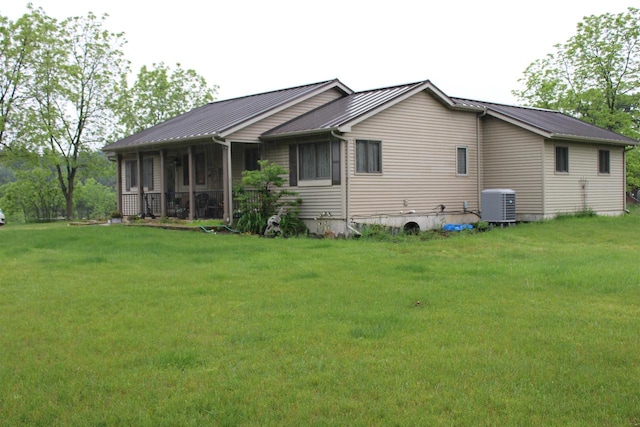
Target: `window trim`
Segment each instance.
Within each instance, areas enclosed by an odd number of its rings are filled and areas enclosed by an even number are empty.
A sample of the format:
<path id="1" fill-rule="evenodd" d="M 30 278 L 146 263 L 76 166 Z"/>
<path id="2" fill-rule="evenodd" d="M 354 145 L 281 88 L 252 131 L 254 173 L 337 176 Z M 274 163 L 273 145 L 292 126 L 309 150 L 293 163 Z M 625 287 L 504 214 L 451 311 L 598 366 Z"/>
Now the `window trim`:
<path id="1" fill-rule="evenodd" d="M 381 175 L 383 170 L 382 165 L 382 140 L 356 139 L 355 144 L 355 154 L 354 158 L 355 164 L 355 173 L 358 174 L 369 175 L 373 174 L 377 175 Z M 365 165 L 365 170 L 358 170 L 359 163 L 358 158 L 358 144 L 365 144 L 365 154 L 366 158 Z M 373 170 L 370 163 L 371 157 L 370 146 L 378 146 L 377 170 Z"/>
<path id="2" fill-rule="evenodd" d="M 469 151 L 468 146 L 458 145 L 456 148 L 456 176 L 469 176 Z M 464 164 L 464 172 L 460 172 L 460 153 L 462 149 L 465 153 Z"/>
<path id="3" fill-rule="evenodd" d="M 554 167 L 555 173 L 560 174 L 569 174 L 570 169 L 569 160 L 569 147 L 565 145 L 556 145 L 554 149 Z M 562 161 L 562 159 L 559 159 L 558 150 L 564 150 L 565 156 L 563 163 L 559 169 L 559 161 Z"/>
<path id="4" fill-rule="evenodd" d="M 610 156 L 611 151 L 607 149 L 598 149 L 598 175 L 610 175 L 611 171 L 611 154 Z M 606 163 L 602 163 L 602 155 L 606 153 Z M 607 166 L 604 169 L 603 166 Z"/>

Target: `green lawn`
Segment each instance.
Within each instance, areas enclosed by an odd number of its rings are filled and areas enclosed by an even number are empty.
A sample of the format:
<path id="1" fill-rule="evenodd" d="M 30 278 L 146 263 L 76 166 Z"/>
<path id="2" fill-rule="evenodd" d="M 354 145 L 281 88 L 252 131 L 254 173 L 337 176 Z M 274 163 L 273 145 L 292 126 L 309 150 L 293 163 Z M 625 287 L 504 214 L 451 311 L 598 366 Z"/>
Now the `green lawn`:
<path id="1" fill-rule="evenodd" d="M 0 229 L 0 425 L 149 425 L 341 425 L 362 426 L 385 425 L 563 425 L 635 426 L 640 425 L 640 214 L 616 218 L 566 219 L 439 239 L 399 239 L 396 243 L 355 240 L 275 239 L 122 226 L 8 225 Z"/>

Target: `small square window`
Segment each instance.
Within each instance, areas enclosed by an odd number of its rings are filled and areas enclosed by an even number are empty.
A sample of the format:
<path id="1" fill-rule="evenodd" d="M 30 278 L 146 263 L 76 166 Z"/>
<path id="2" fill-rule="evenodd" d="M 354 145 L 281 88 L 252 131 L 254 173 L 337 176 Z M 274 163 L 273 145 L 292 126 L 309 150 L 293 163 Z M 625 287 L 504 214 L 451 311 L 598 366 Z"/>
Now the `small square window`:
<path id="1" fill-rule="evenodd" d="M 563 173 L 569 173 L 569 158 L 568 160 L 569 151 L 568 147 L 556 146 L 555 149 L 555 168 L 556 172 Z"/>
<path id="2" fill-rule="evenodd" d="M 361 173 L 381 173 L 381 141 L 357 140 L 356 143 L 356 172 Z"/>
<path id="3" fill-rule="evenodd" d="M 610 172 L 610 151 L 608 150 L 598 150 L 598 172 L 601 174 L 609 174 Z"/>

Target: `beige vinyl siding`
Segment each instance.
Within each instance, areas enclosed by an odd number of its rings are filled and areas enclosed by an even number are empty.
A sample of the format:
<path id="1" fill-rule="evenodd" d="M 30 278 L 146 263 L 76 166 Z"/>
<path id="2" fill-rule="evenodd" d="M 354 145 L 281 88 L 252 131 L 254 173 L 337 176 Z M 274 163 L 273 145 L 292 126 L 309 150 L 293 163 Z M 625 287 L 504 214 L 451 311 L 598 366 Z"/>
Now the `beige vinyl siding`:
<path id="1" fill-rule="evenodd" d="M 544 210 L 543 179 L 542 171 L 543 155 L 543 138 L 533 133 L 497 119 L 486 116 L 483 120 L 484 147 L 483 156 L 483 182 L 482 189 L 497 189 L 502 188 L 511 189 L 516 192 L 516 208 L 518 215 L 542 215 Z"/>
<path id="2" fill-rule="evenodd" d="M 419 214 L 439 212 L 438 206 L 444 204 L 448 212 L 463 211 L 463 202 L 467 201 L 469 210 L 478 210 L 477 181 L 477 115 L 473 113 L 450 110 L 425 92 L 421 92 L 356 125 L 349 135 L 349 189 L 350 195 L 349 216 L 362 216 L 382 214 L 395 215 L 412 210 Z M 355 143 L 357 139 L 381 141 L 381 173 L 355 173 Z M 459 177 L 456 173 L 456 155 L 458 147 L 467 147 L 468 175 Z"/>
<path id="3" fill-rule="evenodd" d="M 620 147 L 591 144 L 581 144 L 569 142 L 545 141 L 545 168 L 546 214 L 551 215 L 564 212 L 574 212 L 589 209 L 602 214 L 609 214 L 622 213 L 624 209 L 624 149 Z M 555 168 L 555 146 L 568 147 L 569 165 L 569 173 L 556 173 Z M 610 174 L 598 174 L 598 149 L 610 150 Z"/>
<path id="4" fill-rule="evenodd" d="M 337 219 L 344 218 L 342 190 L 344 183 L 344 158 L 341 158 L 342 178 L 342 185 L 327 185 L 314 187 L 304 186 L 288 187 L 288 174 L 286 177 L 286 184 L 284 188 L 296 192 L 297 194 L 296 198 L 300 198 L 304 201 L 300 207 L 300 217 L 304 219 L 311 219 L 319 216 L 324 212 L 330 212 L 332 217 Z M 286 142 L 270 142 L 266 144 L 266 155 L 269 160 L 280 165 L 289 170 L 289 144 Z M 293 139 L 291 143 L 297 143 Z M 345 153 L 342 148 L 341 153 Z"/>
<path id="5" fill-rule="evenodd" d="M 252 141 L 257 140 L 261 134 L 292 119 L 340 97 L 344 94 L 336 89 L 332 89 L 322 93 L 314 97 L 299 103 L 289 108 L 260 121 L 229 136 L 228 139 L 242 141 Z"/>

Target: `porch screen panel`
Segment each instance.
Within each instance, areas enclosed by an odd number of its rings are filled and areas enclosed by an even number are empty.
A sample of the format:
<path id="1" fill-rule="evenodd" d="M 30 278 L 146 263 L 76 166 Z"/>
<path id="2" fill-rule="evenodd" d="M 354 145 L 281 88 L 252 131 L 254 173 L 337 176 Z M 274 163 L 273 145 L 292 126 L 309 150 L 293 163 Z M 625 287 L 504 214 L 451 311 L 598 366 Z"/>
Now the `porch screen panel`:
<path id="1" fill-rule="evenodd" d="M 289 146 L 289 186 L 297 186 L 298 182 L 297 159 L 297 145 L 293 144 Z"/>
<path id="2" fill-rule="evenodd" d="M 150 191 L 154 189 L 153 178 L 153 158 L 143 158 L 143 187 Z"/>

